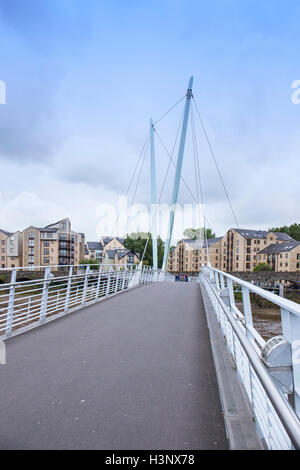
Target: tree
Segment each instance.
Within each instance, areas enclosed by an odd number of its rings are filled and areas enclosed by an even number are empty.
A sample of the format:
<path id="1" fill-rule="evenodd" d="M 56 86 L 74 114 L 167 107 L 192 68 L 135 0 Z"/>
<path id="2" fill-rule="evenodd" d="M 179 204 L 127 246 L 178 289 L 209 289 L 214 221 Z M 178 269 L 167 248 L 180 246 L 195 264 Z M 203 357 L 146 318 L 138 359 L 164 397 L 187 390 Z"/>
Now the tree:
<path id="1" fill-rule="evenodd" d="M 126 236 L 124 243 L 125 247 L 139 254 L 141 259 L 149 236 L 149 240 L 144 257 L 143 262 L 146 265 L 153 266 L 152 243 L 152 238 L 151 234 L 146 233 L 142 232 L 138 232 L 136 233 L 132 233 Z M 164 243 L 158 235 L 157 241 L 158 253 L 158 267 L 162 266 L 164 251 Z"/>
<path id="2" fill-rule="evenodd" d="M 214 234 L 210 228 L 206 228 L 204 232 L 204 228 L 199 229 L 201 228 L 196 229 L 192 228 L 187 228 L 184 232 L 184 236 L 189 238 L 192 239 L 203 239 L 208 238 L 206 239 L 214 238 L 216 237 L 215 232 Z M 205 236 L 206 233 L 206 238 Z"/>
<path id="3" fill-rule="evenodd" d="M 286 233 L 292 237 L 294 239 L 298 241 L 300 241 L 300 224 L 295 223 L 289 226 L 275 227 L 270 228 L 269 231 L 274 232 L 281 232 Z"/>
<path id="4" fill-rule="evenodd" d="M 99 260 L 95 259 L 85 259 L 81 260 L 79 264 L 82 265 L 97 265 L 95 266 L 91 266 L 91 269 L 97 270 L 99 265 L 100 265 L 100 264 Z"/>
<path id="5" fill-rule="evenodd" d="M 255 272 L 268 271 L 272 271 L 272 269 L 268 264 L 264 263 L 261 263 L 257 265 L 254 269 Z"/>

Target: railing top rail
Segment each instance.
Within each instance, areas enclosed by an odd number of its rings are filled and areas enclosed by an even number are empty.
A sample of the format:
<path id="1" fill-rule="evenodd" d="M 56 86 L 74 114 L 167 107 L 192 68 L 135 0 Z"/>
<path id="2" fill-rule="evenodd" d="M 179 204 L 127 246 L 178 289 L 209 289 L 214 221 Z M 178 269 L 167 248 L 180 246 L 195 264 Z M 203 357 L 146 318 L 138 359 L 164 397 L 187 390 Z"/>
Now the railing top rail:
<path id="1" fill-rule="evenodd" d="M 15 270 L 18 271 L 23 270 L 30 271 L 34 271 L 38 269 L 45 269 L 50 268 L 50 270 L 56 268 L 66 268 L 70 267 L 79 268 L 83 268 L 88 266 L 93 267 L 91 266 L 99 267 L 97 268 L 108 266 L 106 267 L 133 266 L 138 266 L 138 264 L 132 264 L 128 265 L 112 264 L 101 264 L 97 263 L 93 264 L 89 263 L 82 263 L 84 264 L 79 264 L 73 265 L 75 264 L 54 265 L 44 266 L 46 265 L 38 266 L 26 266 L 10 268 L 0 268 L 0 272 L 10 272 Z"/>
<path id="2" fill-rule="evenodd" d="M 242 280 L 225 272 L 219 270 L 208 266 L 205 266 L 204 270 L 210 270 L 218 273 L 238 284 L 245 287 L 250 291 L 266 299 L 284 309 L 300 317 L 300 305 L 294 302 L 284 298 L 272 293 L 252 284 L 252 283 Z"/>

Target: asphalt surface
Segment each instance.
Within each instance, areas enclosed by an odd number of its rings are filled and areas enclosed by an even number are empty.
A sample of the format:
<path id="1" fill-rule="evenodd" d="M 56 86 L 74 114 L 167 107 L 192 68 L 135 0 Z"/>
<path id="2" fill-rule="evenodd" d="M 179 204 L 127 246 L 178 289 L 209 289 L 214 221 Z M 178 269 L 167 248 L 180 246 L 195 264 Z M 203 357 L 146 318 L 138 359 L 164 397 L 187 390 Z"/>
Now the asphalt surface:
<path id="1" fill-rule="evenodd" d="M 6 342 L 7 352 L 7 365 L 0 365 L 0 449 L 101 449 L 105 450 L 174 449 L 227 449 L 228 447 L 211 349 L 208 329 L 199 285 L 191 283 L 157 283 L 132 290 L 10 339 Z"/>

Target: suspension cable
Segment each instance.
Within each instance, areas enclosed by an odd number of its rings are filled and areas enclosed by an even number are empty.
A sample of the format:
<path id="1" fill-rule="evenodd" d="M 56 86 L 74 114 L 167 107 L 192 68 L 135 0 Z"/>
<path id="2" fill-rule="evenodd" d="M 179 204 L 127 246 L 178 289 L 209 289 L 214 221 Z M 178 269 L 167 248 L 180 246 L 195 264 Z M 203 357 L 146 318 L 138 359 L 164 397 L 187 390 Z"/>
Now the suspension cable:
<path id="1" fill-rule="evenodd" d="M 196 111 L 200 121 L 203 132 L 209 148 L 215 164 L 218 173 L 225 193 L 234 219 L 237 226 L 239 229 L 239 225 L 230 198 L 223 178 L 214 152 L 209 138 L 202 118 L 198 109 L 197 104 L 193 95 L 192 94 L 193 102 L 194 102 Z"/>
<path id="2" fill-rule="evenodd" d="M 191 107 L 191 120 L 192 138 L 194 154 L 194 159 L 195 175 L 197 191 L 198 208 L 200 204 L 199 197 L 199 191 L 200 189 L 201 200 L 203 215 L 203 236 L 205 244 L 206 252 L 208 263 L 210 262 L 210 258 L 209 254 L 206 227 L 205 220 L 204 203 L 202 183 L 200 170 L 199 159 L 197 139 L 196 135 L 194 118 L 193 107 Z M 201 227 L 200 217 L 199 213 L 199 221 Z M 201 230 L 200 235 L 201 237 Z"/>
<path id="3" fill-rule="evenodd" d="M 153 126 L 154 126 L 160 121 L 167 115 L 180 103 L 186 98 L 186 93 L 182 98 L 175 103 L 170 109 L 154 122 Z"/>

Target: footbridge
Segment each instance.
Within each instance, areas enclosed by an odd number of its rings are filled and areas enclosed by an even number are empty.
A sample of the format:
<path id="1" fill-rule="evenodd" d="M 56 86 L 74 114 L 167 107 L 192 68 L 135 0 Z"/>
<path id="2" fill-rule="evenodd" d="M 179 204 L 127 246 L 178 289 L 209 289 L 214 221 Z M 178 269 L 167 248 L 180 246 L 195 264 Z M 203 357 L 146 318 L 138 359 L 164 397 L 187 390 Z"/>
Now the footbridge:
<path id="1" fill-rule="evenodd" d="M 113 267 L 95 270 L 90 267 L 70 266 L 69 272 L 53 277 L 47 268 L 43 279 L 16 282 L 17 272 L 12 272 L 12 283 L 0 286 L 0 336 L 6 348 L 6 364 L 0 365 L 1 405 L 0 449 L 275 449 L 298 449 L 300 445 L 299 406 L 299 368 L 295 349 L 299 343 L 300 307 L 295 304 L 238 279 L 207 267 L 203 268 L 196 282 L 175 282 L 172 276 L 165 277 L 149 267 Z M 263 361 L 267 345 L 252 326 L 250 297 L 252 289 L 282 307 L 283 337 L 286 349 L 294 347 L 291 362 L 274 371 Z M 239 282 L 243 292 L 244 309 L 243 313 L 235 306 L 233 286 Z"/>

